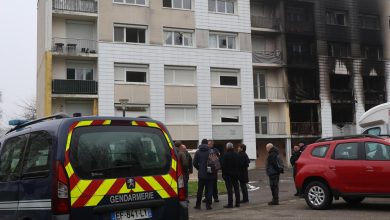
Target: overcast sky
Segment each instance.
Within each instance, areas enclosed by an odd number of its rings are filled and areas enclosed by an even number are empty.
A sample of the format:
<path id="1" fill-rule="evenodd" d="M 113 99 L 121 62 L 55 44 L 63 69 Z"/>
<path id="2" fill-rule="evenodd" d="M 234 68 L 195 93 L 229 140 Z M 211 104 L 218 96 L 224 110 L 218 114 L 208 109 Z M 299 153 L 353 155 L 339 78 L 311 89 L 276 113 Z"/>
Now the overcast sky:
<path id="1" fill-rule="evenodd" d="M 3 122 L 18 116 L 21 111 L 19 105 L 25 100 L 35 98 L 36 90 L 36 26 L 37 0 L 24 0 L 20 1 L 12 0 L 0 0 L 0 86 L 0 90 L 3 94 L 3 101 L 2 106 L 4 114 Z"/>

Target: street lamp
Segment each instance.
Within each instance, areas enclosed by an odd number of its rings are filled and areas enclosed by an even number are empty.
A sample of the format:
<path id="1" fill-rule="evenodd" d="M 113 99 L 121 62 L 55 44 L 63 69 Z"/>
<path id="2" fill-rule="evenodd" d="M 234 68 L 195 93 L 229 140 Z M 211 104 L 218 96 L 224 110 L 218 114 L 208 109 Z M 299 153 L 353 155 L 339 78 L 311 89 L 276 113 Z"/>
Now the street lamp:
<path id="1" fill-rule="evenodd" d="M 129 99 L 119 99 L 119 101 L 121 104 L 123 113 L 123 117 L 126 117 L 126 107 L 129 102 Z"/>

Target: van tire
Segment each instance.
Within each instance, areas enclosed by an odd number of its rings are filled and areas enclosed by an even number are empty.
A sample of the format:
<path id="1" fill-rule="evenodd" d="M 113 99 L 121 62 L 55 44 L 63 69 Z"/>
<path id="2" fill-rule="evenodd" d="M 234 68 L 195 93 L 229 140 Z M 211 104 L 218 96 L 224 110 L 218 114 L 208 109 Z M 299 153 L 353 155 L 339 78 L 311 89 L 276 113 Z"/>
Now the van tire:
<path id="1" fill-rule="evenodd" d="M 365 198 L 366 197 L 358 196 L 346 196 L 342 198 L 344 199 L 343 200 L 352 205 L 357 205 L 361 203 Z"/>
<path id="2" fill-rule="evenodd" d="M 333 200 L 333 196 L 328 186 L 322 182 L 318 181 L 314 181 L 314 182 L 309 183 L 306 188 L 304 193 L 304 197 L 308 206 L 313 209 L 318 210 L 324 210 L 329 208 Z"/>

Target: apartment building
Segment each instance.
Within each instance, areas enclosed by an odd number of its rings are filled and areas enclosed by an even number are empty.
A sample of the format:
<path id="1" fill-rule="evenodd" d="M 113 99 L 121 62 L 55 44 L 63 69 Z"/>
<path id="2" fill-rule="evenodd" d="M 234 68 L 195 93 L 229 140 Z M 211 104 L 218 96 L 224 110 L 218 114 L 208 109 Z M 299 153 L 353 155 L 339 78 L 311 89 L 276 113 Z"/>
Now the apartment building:
<path id="1" fill-rule="evenodd" d="M 202 138 L 213 138 L 218 146 L 230 141 L 247 144 L 250 158 L 256 159 L 256 141 L 254 116 L 253 83 L 250 13 L 250 1 L 217 0 L 119 0 L 105 1 L 83 0 L 38 0 L 38 116 L 61 112 L 80 115 L 95 115 L 122 116 L 124 107 L 126 116 L 149 116 L 165 123 L 174 139 L 184 141 L 190 147 L 194 149 Z"/>

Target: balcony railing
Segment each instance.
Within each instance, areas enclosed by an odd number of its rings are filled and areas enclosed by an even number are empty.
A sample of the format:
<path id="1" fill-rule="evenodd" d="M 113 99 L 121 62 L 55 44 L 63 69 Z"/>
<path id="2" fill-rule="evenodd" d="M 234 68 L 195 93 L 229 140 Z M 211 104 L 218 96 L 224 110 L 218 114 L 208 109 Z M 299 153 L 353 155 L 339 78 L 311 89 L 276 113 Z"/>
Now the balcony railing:
<path id="1" fill-rule="evenodd" d="M 314 34 L 314 26 L 312 22 L 304 21 L 306 22 L 300 22 L 286 21 L 286 32 L 291 33 L 308 34 Z"/>
<path id="2" fill-rule="evenodd" d="M 62 38 L 61 38 L 56 37 L 52 39 L 52 52 L 68 55 L 83 55 L 96 54 L 97 52 L 97 44 L 95 40 L 84 39 Z"/>
<path id="3" fill-rule="evenodd" d="M 254 86 L 254 98 L 257 99 L 274 99 L 285 100 L 286 98 L 286 92 L 284 87 L 268 87 Z"/>
<path id="4" fill-rule="evenodd" d="M 316 57 L 316 55 L 307 54 L 301 53 L 288 53 L 288 64 L 291 65 L 307 66 L 311 66 L 315 65 Z"/>
<path id="5" fill-rule="evenodd" d="M 256 16 L 252 15 L 251 18 L 251 23 L 252 27 L 259 28 L 265 28 L 277 30 L 280 30 L 280 23 L 281 23 L 279 18 L 275 18 L 260 16 Z"/>
<path id="6" fill-rule="evenodd" d="M 258 63 L 275 64 L 282 64 L 282 55 L 281 51 L 277 50 L 275 51 L 253 51 L 252 54 L 253 63 Z"/>
<path id="7" fill-rule="evenodd" d="M 333 103 L 340 103 L 340 102 L 344 103 L 348 102 L 347 103 L 353 102 L 354 99 L 352 90 L 343 90 L 331 89 L 331 99 Z"/>
<path id="8" fill-rule="evenodd" d="M 292 135 L 312 135 L 317 136 L 321 134 L 321 124 L 317 122 L 291 122 L 291 131 Z"/>
<path id="9" fill-rule="evenodd" d="M 385 103 L 386 101 L 386 93 L 383 91 L 365 90 L 364 92 L 364 96 L 365 104 L 378 104 Z"/>
<path id="10" fill-rule="evenodd" d="M 265 135 L 285 135 L 287 134 L 286 129 L 286 123 L 284 122 L 256 122 L 256 134 Z"/>
<path id="11" fill-rule="evenodd" d="M 97 13 L 98 2 L 95 0 L 53 0 L 53 9 L 56 10 L 72 11 L 77 12 L 96 13 Z"/>
<path id="12" fill-rule="evenodd" d="M 52 93 L 55 94 L 76 94 L 93 95 L 97 94 L 98 90 L 98 84 L 96 81 L 88 80 L 60 80 L 56 79 L 52 81 Z"/>

